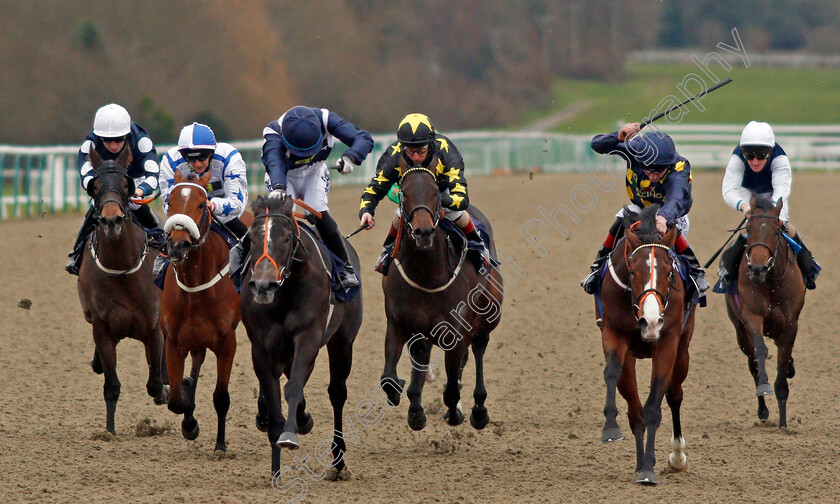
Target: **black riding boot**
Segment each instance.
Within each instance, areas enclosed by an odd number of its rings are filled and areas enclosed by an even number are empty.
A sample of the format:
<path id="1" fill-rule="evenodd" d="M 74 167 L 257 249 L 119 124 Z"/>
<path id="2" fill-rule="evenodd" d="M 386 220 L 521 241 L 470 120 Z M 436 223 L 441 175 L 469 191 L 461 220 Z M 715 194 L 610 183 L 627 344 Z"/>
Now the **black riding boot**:
<path id="1" fill-rule="evenodd" d="M 725 287 L 737 282 L 739 266 L 746 249 L 746 239 L 743 235 L 739 233 L 735 241 L 721 254 L 720 267 L 718 274 L 724 286 Z"/>
<path id="2" fill-rule="evenodd" d="M 383 244 L 383 249 L 378 259 L 375 264 L 375 271 L 387 276 L 388 269 L 391 262 L 387 260 L 394 250 L 396 237 L 389 232 Z"/>
<path id="3" fill-rule="evenodd" d="M 472 232 L 464 234 L 467 240 L 479 243 L 483 245 L 481 252 L 482 257 L 487 265 L 489 266 L 491 261 L 489 250 L 489 247 L 484 242 L 479 233 L 477 228 L 474 227 Z"/>
<path id="4" fill-rule="evenodd" d="M 819 267 L 814 267 L 815 262 L 812 254 L 809 249 L 805 246 L 798 231 L 792 238 L 801 248 L 797 254 L 797 263 L 803 275 L 804 282 L 807 289 L 811 290 L 816 289 L 815 280 L 819 273 L 820 269 Z"/>
<path id="5" fill-rule="evenodd" d="M 249 262 L 248 257 L 250 253 L 251 241 L 248 235 L 248 228 L 239 218 L 235 218 L 224 224 L 238 239 L 237 244 L 232 247 L 229 252 L 229 273 L 239 293 L 245 268 Z"/>
<path id="6" fill-rule="evenodd" d="M 163 234 L 162 226 L 157 217 L 148 205 L 141 205 L 138 209 L 132 211 L 137 220 L 145 229 L 150 239 L 150 245 L 159 250 L 163 250 L 165 245 L 165 238 Z"/>
<path id="7" fill-rule="evenodd" d="M 348 289 L 359 285 L 359 281 L 356 276 L 354 269 L 350 262 L 343 238 L 341 235 L 337 225 L 328 212 L 322 212 L 322 217 L 317 222 L 316 226 L 325 244 L 330 250 L 335 255 L 344 262 L 344 267 L 339 273 L 339 282 L 343 288 Z"/>
<path id="8" fill-rule="evenodd" d="M 597 288 L 599 280 L 600 280 L 599 273 L 605 262 L 612 250 L 602 245 L 598 251 L 595 260 L 590 267 L 590 272 L 580 283 L 587 294 L 594 294 Z"/>
<path id="9" fill-rule="evenodd" d="M 85 245 L 87 238 L 94 229 L 96 225 L 94 217 L 95 208 L 91 206 L 85 216 L 80 230 L 77 235 L 75 243 L 69 255 L 65 268 L 67 272 L 74 275 L 78 275 Z"/>
<path id="10" fill-rule="evenodd" d="M 686 258 L 689 264 L 691 277 L 693 278 L 698 290 L 701 295 L 707 290 L 709 289 L 709 285 L 705 277 L 705 273 L 691 247 L 687 247 L 680 255 Z"/>

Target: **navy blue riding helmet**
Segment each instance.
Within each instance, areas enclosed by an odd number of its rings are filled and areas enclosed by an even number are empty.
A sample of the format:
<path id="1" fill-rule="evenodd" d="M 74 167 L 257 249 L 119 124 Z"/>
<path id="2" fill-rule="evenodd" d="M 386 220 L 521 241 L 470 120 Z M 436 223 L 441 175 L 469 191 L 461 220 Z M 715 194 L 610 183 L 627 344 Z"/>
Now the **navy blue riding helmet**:
<path id="1" fill-rule="evenodd" d="M 311 157 L 321 150 L 323 141 L 323 135 L 321 121 L 312 109 L 302 106 L 295 106 L 285 113 L 282 122 L 282 140 L 292 155 L 301 158 Z"/>
<path id="2" fill-rule="evenodd" d="M 644 169 L 653 172 L 663 171 L 674 164 L 679 160 L 679 156 L 676 151 L 674 143 L 670 136 L 657 132 L 644 135 L 638 135 L 629 141 L 626 145 L 638 163 L 644 165 Z"/>

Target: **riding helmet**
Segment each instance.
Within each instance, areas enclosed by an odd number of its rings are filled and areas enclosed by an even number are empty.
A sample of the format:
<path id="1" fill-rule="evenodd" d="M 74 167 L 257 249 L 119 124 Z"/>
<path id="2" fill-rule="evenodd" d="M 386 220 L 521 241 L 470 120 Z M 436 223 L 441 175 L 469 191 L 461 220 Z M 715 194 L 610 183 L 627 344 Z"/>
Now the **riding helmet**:
<path id="1" fill-rule="evenodd" d="M 435 140 L 436 131 L 429 118 L 425 115 L 417 113 L 413 113 L 406 116 L 400 123 L 398 127 L 397 138 L 403 145 L 410 146 L 417 146 L 431 143 Z"/>
<path id="2" fill-rule="evenodd" d="M 324 136 L 322 130 L 321 121 L 312 108 L 301 106 L 295 106 L 287 111 L 282 117 L 281 128 L 283 141 L 291 154 L 299 158 L 309 158 L 321 150 Z"/>
<path id="3" fill-rule="evenodd" d="M 119 105 L 111 103 L 98 109 L 95 115 L 93 126 L 93 133 L 100 138 L 114 138 L 125 137 L 131 130 L 131 120 L 129 114 L 126 109 Z"/>

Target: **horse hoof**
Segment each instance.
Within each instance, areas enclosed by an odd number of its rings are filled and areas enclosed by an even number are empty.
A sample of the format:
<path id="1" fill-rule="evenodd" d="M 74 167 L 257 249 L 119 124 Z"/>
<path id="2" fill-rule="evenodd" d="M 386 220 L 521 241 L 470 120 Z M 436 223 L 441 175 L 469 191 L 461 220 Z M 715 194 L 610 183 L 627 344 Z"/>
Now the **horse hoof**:
<path id="1" fill-rule="evenodd" d="M 185 439 L 190 440 L 195 440 L 199 436 L 200 430 L 198 422 L 194 418 L 189 420 L 186 419 L 182 421 L 182 434 Z"/>
<path id="2" fill-rule="evenodd" d="M 448 410 L 444 415 L 444 420 L 451 426 L 456 426 L 461 424 L 464 420 L 464 415 L 460 408 L 457 407 L 453 410 Z M 454 410 L 454 416 L 450 413 Z"/>
<path id="3" fill-rule="evenodd" d="M 439 369 L 434 367 L 430 367 L 427 371 L 426 374 L 426 380 L 429 384 L 430 383 L 434 382 L 436 380 L 440 373 Z"/>
<path id="4" fill-rule="evenodd" d="M 102 366 L 102 364 L 100 360 L 96 358 L 95 358 L 90 361 L 90 365 L 92 369 L 92 371 L 96 374 L 101 374 L 104 372 Z"/>
<path id="5" fill-rule="evenodd" d="M 761 384 L 756 387 L 756 396 L 763 396 L 772 394 L 773 392 L 772 386 L 768 383 L 764 383 L 766 384 Z"/>
<path id="6" fill-rule="evenodd" d="M 276 445 L 279 448 L 284 448 L 292 450 L 299 449 L 300 445 L 296 434 L 291 432 L 283 432 L 277 440 Z"/>
<path id="7" fill-rule="evenodd" d="M 256 427 L 259 431 L 263 432 L 267 432 L 269 424 L 268 416 L 266 415 L 256 414 Z"/>
<path id="8" fill-rule="evenodd" d="M 645 470 L 638 473 L 635 483 L 644 485 L 653 486 L 658 484 L 658 479 L 656 474 L 651 470 Z"/>
<path id="9" fill-rule="evenodd" d="M 758 410 L 758 418 L 761 420 L 767 420 L 769 417 L 769 411 L 767 407 L 765 406 L 760 406 Z"/>
<path id="10" fill-rule="evenodd" d="M 217 441 L 214 451 L 214 457 L 219 458 L 223 458 L 226 454 L 226 444 L 224 443 L 218 443 Z"/>
<path id="11" fill-rule="evenodd" d="M 298 428 L 297 433 L 303 435 L 308 434 L 312 429 L 314 425 L 314 421 L 312 415 L 308 413 L 305 413 L 306 420 L 301 427 Z"/>
<path id="12" fill-rule="evenodd" d="M 601 441 L 603 443 L 607 443 L 624 440 L 624 438 L 619 427 L 612 427 L 610 428 L 604 428 L 602 432 Z"/>
<path id="13" fill-rule="evenodd" d="M 485 407 L 474 406 L 471 412 L 469 419 L 471 426 L 477 430 L 481 430 L 487 426 L 489 422 L 489 416 Z"/>
<path id="14" fill-rule="evenodd" d="M 348 481 L 351 479 L 351 475 L 345 467 L 338 471 L 335 467 L 328 469 L 326 479 L 336 482 L 339 481 Z"/>
<path id="15" fill-rule="evenodd" d="M 167 403 L 169 398 L 170 387 L 168 384 L 162 386 L 161 390 L 154 398 L 154 403 L 157 405 L 162 405 Z"/>
<path id="16" fill-rule="evenodd" d="M 407 422 L 410 428 L 415 431 L 419 431 L 425 428 L 427 422 L 427 418 L 425 414 L 422 409 L 418 412 L 416 412 L 409 410 L 407 418 Z"/>
<path id="17" fill-rule="evenodd" d="M 673 471 L 678 473 L 687 471 L 687 456 L 683 453 L 677 454 L 673 452 L 669 454 L 668 462 L 669 466 Z"/>

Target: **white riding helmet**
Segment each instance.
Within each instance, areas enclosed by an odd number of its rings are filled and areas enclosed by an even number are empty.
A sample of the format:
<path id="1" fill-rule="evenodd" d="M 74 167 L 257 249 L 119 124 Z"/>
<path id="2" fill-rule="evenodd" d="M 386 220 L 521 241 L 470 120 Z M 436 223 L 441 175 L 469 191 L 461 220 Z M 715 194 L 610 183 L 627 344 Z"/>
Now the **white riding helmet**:
<path id="1" fill-rule="evenodd" d="M 94 120 L 93 129 L 94 134 L 101 138 L 114 138 L 126 136 L 131 130 L 131 119 L 129 114 L 126 109 L 119 105 L 113 103 L 104 106 L 97 110 Z"/>
<path id="2" fill-rule="evenodd" d="M 740 138 L 740 147 L 748 146 L 773 148 L 775 145 L 775 137 L 771 127 L 768 123 L 764 122 L 751 121 L 744 129 Z"/>

